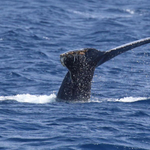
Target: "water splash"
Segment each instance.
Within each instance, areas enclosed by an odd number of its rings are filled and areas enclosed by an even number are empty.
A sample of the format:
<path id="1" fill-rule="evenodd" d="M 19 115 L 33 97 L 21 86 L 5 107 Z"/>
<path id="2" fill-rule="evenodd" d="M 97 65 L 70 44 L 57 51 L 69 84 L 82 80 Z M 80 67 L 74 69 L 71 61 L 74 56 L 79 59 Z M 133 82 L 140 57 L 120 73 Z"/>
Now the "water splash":
<path id="1" fill-rule="evenodd" d="M 19 94 L 12 96 L 0 96 L 0 101 L 12 100 L 12 101 L 16 100 L 15 101 L 23 103 L 33 103 L 40 104 L 49 103 L 56 102 L 56 94 L 52 93 L 54 94 L 46 95 L 37 95 L 23 94 Z M 144 97 L 126 97 L 119 99 L 115 99 L 111 98 L 107 99 L 100 99 L 96 97 L 92 97 L 89 101 L 85 102 L 81 101 L 80 103 L 89 103 L 93 102 L 100 103 L 105 101 L 106 103 L 106 101 L 111 102 L 119 102 L 130 103 L 139 101 L 146 100 L 150 99 L 150 98 Z M 78 101 L 77 103 L 79 103 Z"/>
<path id="2" fill-rule="evenodd" d="M 117 102 L 130 103 L 140 101 L 149 100 L 150 98 L 146 97 L 123 97 L 125 98 L 115 99 L 111 98 L 105 99 L 93 98 L 90 100 L 88 101 L 91 102 L 101 103 L 104 102 Z"/>
<path id="3" fill-rule="evenodd" d="M 125 97 L 123 98 L 114 100 L 117 102 L 127 102 L 125 103 L 129 102 L 132 103 L 130 102 L 135 102 L 144 100 L 148 100 L 150 98 L 144 97 Z"/>
<path id="4" fill-rule="evenodd" d="M 20 94 L 13 96 L 0 96 L 0 101 L 11 100 L 13 100 L 24 103 L 35 103 L 39 104 L 37 103 L 42 104 L 47 103 L 51 103 L 56 101 L 56 96 L 53 92 L 53 94 L 47 95 L 36 95 L 24 94 Z"/>

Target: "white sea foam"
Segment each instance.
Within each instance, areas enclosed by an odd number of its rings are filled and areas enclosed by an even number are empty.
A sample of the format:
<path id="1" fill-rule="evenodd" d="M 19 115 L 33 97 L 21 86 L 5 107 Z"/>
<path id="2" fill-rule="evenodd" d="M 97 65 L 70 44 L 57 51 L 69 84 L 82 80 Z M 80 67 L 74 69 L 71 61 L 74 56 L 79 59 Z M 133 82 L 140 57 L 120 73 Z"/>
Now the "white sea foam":
<path id="1" fill-rule="evenodd" d="M 126 9 L 125 11 L 131 14 L 132 14 L 136 13 L 134 11 L 130 9 Z"/>
<path id="2" fill-rule="evenodd" d="M 24 94 L 20 94 L 13 96 L 0 96 L 0 101 L 13 100 L 24 103 L 35 103 L 40 104 L 49 103 L 56 102 L 56 94 L 52 93 L 54 94 L 46 95 L 36 95 Z M 150 98 L 144 97 L 126 97 L 119 99 L 112 99 L 114 98 L 110 99 L 111 98 L 107 99 L 100 99 L 96 97 L 97 98 L 92 97 L 91 100 L 87 101 L 89 102 L 93 102 L 100 103 L 105 101 L 114 102 L 122 102 L 129 103 L 139 101 L 146 100 L 150 99 Z"/>
<path id="3" fill-rule="evenodd" d="M 109 102 L 119 102 L 130 103 L 139 101 L 146 100 L 150 99 L 150 98 L 146 97 L 123 97 L 125 98 L 116 99 L 110 98 L 106 99 L 108 98 L 105 99 L 93 98 L 88 102 L 94 102 L 99 103 L 108 101 Z"/>
<path id="4" fill-rule="evenodd" d="M 125 97 L 123 98 L 114 100 L 117 102 L 133 102 L 145 100 L 146 100 L 150 99 L 146 97 Z"/>
<path id="5" fill-rule="evenodd" d="M 20 94 L 13 96 L 0 96 L 0 101 L 10 100 L 14 100 L 19 102 L 28 103 L 40 103 L 38 104 L 48 103 L 55 102 L 56 100 L 56 96 L 53 92 L 53 94 L 47 95 L 36 95 L 24 94 Z"/>

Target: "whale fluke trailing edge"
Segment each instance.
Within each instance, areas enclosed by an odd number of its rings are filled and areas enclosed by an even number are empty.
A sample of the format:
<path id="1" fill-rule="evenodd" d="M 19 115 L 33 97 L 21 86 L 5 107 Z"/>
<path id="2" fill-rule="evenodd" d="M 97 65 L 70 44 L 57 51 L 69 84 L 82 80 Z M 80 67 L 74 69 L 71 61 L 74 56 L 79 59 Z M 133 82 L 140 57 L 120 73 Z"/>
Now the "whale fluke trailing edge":
<path id="1" fill-rule="evenodd" d="M 150 43 L 150 37 L 143 39 L 139 40 L 111 49 L 107 51 L 100 51 L 93 48 L 86 48 L 82 50 L 72 51 L 65 53 L 60 55 L 60 60 L 63 66 L 64 66 L 69 70 L 66 75 L 61 85 L 57 95 L 57 101 L 87 101 L 90 99 L 91 91 L 91 83 L 94 74 L 95 68 L 107 61 L 117 56 L 118 55 L 123 53 L 127 51 L 140 46 L 146 44 Z"/>

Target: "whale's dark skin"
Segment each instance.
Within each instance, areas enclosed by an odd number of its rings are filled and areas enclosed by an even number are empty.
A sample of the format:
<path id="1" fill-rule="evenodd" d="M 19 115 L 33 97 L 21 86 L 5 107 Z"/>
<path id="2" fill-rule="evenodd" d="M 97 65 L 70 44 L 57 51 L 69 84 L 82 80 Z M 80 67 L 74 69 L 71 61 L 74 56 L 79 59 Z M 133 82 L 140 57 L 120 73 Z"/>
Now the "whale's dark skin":
<path id="1" fill-rule="evenodd" d="M 120 54 L 137 47 L 145 44 L 150 43 L 150 38 L 146 38 L 141 40 L 140 40 L 129 43 L 107 51 L 101 51 L 91 48 L 87 48 L 82 50 L 72 51 L 65 53 L 60 55 L 60 60 L 63 66 L 65 66 L 69 70 L 66 75 L 62 83 L 58 93 L 57 96 L 57 101 L 87 101 L 90 99 L 91 91 L 91 83 L 94 74 L 95 68 L 107 61 L 111 59 Z"/>

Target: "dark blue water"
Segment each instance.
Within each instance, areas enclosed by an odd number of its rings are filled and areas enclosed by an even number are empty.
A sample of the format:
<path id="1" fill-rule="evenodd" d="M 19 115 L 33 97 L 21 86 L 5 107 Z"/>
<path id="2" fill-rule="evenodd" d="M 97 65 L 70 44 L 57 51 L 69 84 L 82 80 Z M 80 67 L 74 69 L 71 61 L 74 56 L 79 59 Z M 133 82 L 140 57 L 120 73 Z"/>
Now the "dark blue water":
<path id="1" fill-rule="evenodd" d="M 92 85 L 92 96 L 90 101 L 85 103 L 70 103 L 56 102 L 55 98 L 67 70 L 60 64 L 59 55 L 69 50 L 75 50 L 90 47 L 105 51 L 120 45 L 150 36 L 150 0 L 137 0 L 133 2 L 128 0 L 116 1 L 110 0 L 106 1 L 102 0 L 63 1 L 59 0 L 18 0 L 14 1 L 10 0 L 0 1 L 0 149 L 5 150 L 46 150 L 50 149 L 55 150 L 150 150 L 150 58 L 150 44 L 145 45 L 120 55 L 97 68 L 94 77 Z"/>

